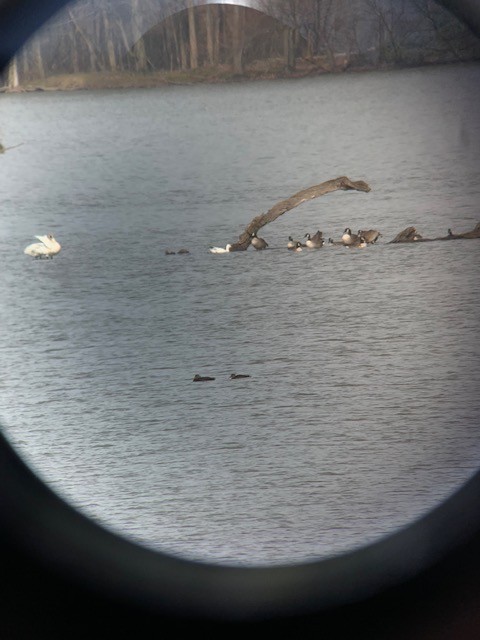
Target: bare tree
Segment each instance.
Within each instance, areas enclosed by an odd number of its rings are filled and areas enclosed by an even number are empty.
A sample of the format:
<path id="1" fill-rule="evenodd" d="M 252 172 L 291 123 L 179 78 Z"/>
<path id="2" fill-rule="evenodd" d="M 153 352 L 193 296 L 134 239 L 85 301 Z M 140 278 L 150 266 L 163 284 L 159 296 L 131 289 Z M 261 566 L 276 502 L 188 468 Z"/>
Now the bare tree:
<path id="1" fill-rule="evenodd" d="M 22 82 L 31 82 L 49 75 L 93 71 L 124 70 L 145 72 L 149 69 L 194 69 L 198 66 L 231 64 L 235 74 L 243 74 L 246 65 L 261 59 L 283 58 L 285 67 L 292 71 L 305 54 L 315 59 L 317 66 L 334 71 L 349 63 L 351 53 L 357 55 L 357 64 L 378 62 L 411 63 L 480 57 L 480 41 L 433 0 L 259 0 L 258 11 L 230 3 L 209 3 L 204 6 L 195 6 L 192 0 L 172 0 L 171 4 L 157 0 L 83 0 L 78 0 L 57 16 L 29 42 L 5 76 L 5 82 L 16 88 Z M 178 10 L 175 14 L 165 13 L 166 8 Z M 165 15 L 163 23 L 157 21 Z"/>
<path id="2" fill-rule="evenodd" d="M 102 13 L 104 32 L 105 46 L 107 53 L 109 64 L 110 70 L 116 70 L 117 66 L 117 62 L 114 43 L 112 31 L 109 14 L 107 12 L 105 6 L 102 7 Z"/>
<path id="3" fill-rule="evenodd" d="M 309 54 L 314 55 L 322 54 L 327 55 L 329 66 L 332 70 L 335 66 L 335 38 L 336 34 L 338 14 L 336 13 L 337 5 L 335 0 L 307 0 L 303 5 L 302 21 L 306 25 Z"/>
<path id="4" fill-rule="evenodd" d="M 212 66 L 215 64 L 218 59 L 218 13 L 217 8 L 207 4 L 205 16 L 206 36 L 206 43 L 208 64 Z"/>
<path id="5" fill-rule="evenodd" d="M 134 44 L 133 50 L 135 58 L 135 67 L 137 71 L 146 71 L 148 63 L 143 37 L 143 33 L 140 27 L 140 23 L 141 9 L 139 4 L 140 0 L 132 0 L 131 11 L 131 28 Z"/>
<path id="6" fill-rule="evenodd" d="M 479 46 L 478 39 L 470 32 L 468 28 L 459 22 L 451 19 L 451 15 L 436 2 L 429 0 L 412 0 L 412 4 L 418 13 L 423 19 L 425 26 L 425 40 L 424 45 L 429 48 L 431 52 L 438 55 L 442 50 L 450 53 L 453 59 L 460 60 L 467 59 L 473 56 L 478 56 L 479 52 Z M 427 34 L 431 34 L 429 38 Z"/>
<path id="7" fill-rule="evenodd" d="M 244 42 L 245 20 L 245 8 L 237 5 L 233 6 L 232 19 L 232 57 L 233 63 L 232 65 L 234 74 L 243 74 L 243 62 L 242 60 L 243 56 Z"/>
<path id="8" fill-rule="evenodd" d="M 388 62 L 401 63 L 407 60 L 407 51 L 412 42 L 417 39 L 419 29 L 418 18 L 411 12 L 411 0 L 364 0 L 365 7 L 377 21 L 377 31 L 379 62 Z"/>
<path id="9" fill-rule="evenodd" d="M 20 84 L 19 80 L 18 67 L 18 57 L 17 55 L 12 58 L 8 67 L 7 78 L 7 85 L 10 90 L 15 90 L 19 88 Z"/>
<path id="10" fill-rule="evenodd" d="M 198 53 L 197 36 L 195 16 L 196 9 L 191 2 L 188 8 L 188 30 L 189 34 L 190 56 L 190 69 L 197 69 L 198 65 Z"/>
<path id="11" fill-rule="evenodd" d="M 296 47 L 298 39 L 298 31 L 300 27 L 299 19 L 300 13 L 300 4 L 305 0 L 261 0 L 260 5 L 261 10 L 279 20 L 284 25 L 283 46 L 283 52 L 286 69 L 293 70 L 296 64 Z"/>
<path id="12" fill-rule="evenodd" d="M 99 69 L 98 58 L 95 46 L 92 38 L 85 28 L 84 23 L 80 20 L 77 12 L 70 6 L 67 9 L 70 20 L 74 27 L 76 32 L 83 42 L 89 54 L 90 70 L 95 71 Z"/>

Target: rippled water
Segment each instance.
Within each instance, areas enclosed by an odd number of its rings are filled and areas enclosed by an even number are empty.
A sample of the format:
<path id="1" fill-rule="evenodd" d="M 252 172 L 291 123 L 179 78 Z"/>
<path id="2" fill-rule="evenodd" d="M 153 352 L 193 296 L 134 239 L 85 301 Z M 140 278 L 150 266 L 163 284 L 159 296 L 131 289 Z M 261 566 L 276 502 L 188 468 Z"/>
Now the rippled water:
<path id="1" fill-rule="evenodd" d="M 404 526 L 442 501 L 476 471 L 480 461 L 479 242 L 472 240 L 401 245 L 387 244 L 402 229 L 412 224 L 427 238 L 469 230 L 478 222 L 480 140 L 478 64 L 369 74 L 349 74 L 306 80 L 136 91 L 0 95 L 1 134 L 4 145 L 24 144 L 0 157 L 2 268 L 0 276 L 0 415 L 8 438 L 39 475 L 72 503 L 103 524 L 149 546 L 188 557 L 228 563 L 265 564 L 329 556 L 366 543 Z M 233 241 L 252 217 L 296 191 L 339 175 L 368 181 L 371 193 L 336 192 L 303 205 L 261 230 L 272 249 L 214 256 L 207 247 Z M 338 239 L 345 227 L 381 229 L 380 243 L 359 252 L 331 246 L 295 254 L 285 250 L 287 238 L 318 230 Z M 53 261 L 33 261 L 21 252 L 36 234 L 53 233 L 64 249 Z M 192 383 L 194 373 L 214 376 L 214 383 Z M 188 255 L 165 256 L 165 249 L 189 248 Z M 228 380 L 232 372 L 251 374 L 246 380 Z"/>

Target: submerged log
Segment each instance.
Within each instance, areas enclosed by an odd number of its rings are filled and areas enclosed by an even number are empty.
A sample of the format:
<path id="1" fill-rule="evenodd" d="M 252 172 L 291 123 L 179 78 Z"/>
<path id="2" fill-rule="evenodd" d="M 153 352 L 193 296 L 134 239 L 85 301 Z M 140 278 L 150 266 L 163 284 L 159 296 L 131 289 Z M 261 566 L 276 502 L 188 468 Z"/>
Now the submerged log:
<path id="1" fill-rule="evenodd" d="M 464 233 L 454 234 L 450 228 L 446 236 L 434 238 L 424 238 L 418 232 L 414 226 L 408 227 L 402 231 L 392 240 L 388 243 L 427 242 L 460 239 L 471 239 L 480 238 L 480 223 L 477 223 L 473 230 Z"/>
<path id="2" fill-rule="evenodd" d="M 451 229 L 449 228 L 446 236 L 443 236 L 435 238 L 435 240 L 444 241 L 457 239 L 462 236 L 459 236 L 453 233 Z"/>
<path id="3" fill-rule="evenodd" d="M 431 240 L 438 241 L 442 241 L 460 239 L 473 239 L 480 238 L 480 223 L 477 223 L 473 230 L 467 232 L 456 234 L 450 229 L 448 229 L 447 236 L 438 237 Z"/>
<path id="4" fill-rule="evenodd" d="M 238 241 L 230 243 L 231 245 L 230 251 L 242 251 L 247 249 L 251 242 L 251 235 L 267 224 L 274 221 L 281 215 L 305 202 L 334 191 L 339 190 L 353 190 L 367 192 L 371 190 L 368 184 L 363 181 L 352 181 L 346 177 L 340 177 L 322 183 L 303 190 L 284 200 L 277 203 L 265 213 L 253 218 L 239 237 Z"/>
<path id="5" fill-rule="evenodd" d="M 468 232 L 459 234 L 453 234 L 455 238 L 472 239 L 480 238 L 480 221 L 474 228 L 474 229 Z"/>
<path id="6" fill-rule="evenodd" d="M 411 226 L 405 229 L 398 234 L 394 239 L 389 242 L 392 243 L 399 243 L 412 242 L 416 242 L 423 239 L 421 235 L 417 231 L 415 227 Z"/>

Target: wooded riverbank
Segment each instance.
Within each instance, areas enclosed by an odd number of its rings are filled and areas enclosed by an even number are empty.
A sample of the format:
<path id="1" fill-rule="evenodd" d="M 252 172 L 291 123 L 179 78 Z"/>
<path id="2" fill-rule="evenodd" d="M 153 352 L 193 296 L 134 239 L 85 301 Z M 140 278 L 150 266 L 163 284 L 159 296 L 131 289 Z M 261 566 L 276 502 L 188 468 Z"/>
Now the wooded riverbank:
<path id="1" fill-rule="evenodd" d="M 13 88 L 6 86 L 0 87 L 0 93 L 16 93 L 40 91 L 107 90 L 114 89 L 146 89 L 172 85 L 216 84 L 222 83 L 298 79 L 335 73 L 356 73 L 428 66 L 444 64 L 462 64 L 457 62 L 434 61 L 428 64 L 416 65 L 400 65 L 390 64 L 337 67 L 333 69 L 327 67 L 321 62 L 303 59 L 297 61 L 294 69 L 287 69 L 282 58 L 268 61 L 260 61 L 245 68 L 242 74 L 234 73 L 230 65 L 221 65 L 213 67 L 203 67 L 192 70 L 152 71 L 143 73 L 128 71 L 85 72 L 53 75 L 36 81 L 27 82 Z"/>
<path id="2" fill-rule="evenodd" d="M 10 91 L 146 88 L 172 84 L 216 83 L 293 78 L 330 73 L 399 68 L 444 63 L 480 60 L 480 40 L 462 24 L 437 4 L 407 0 L 403 2 L 363 0 L 320 2 L 316 0 L 252 0 L 252 8 L 220 3 L 203 5 L 203 0 L 175 0 L 175 11 L 153 0 L 141 3 L 137 0 L 126 0 L 120 5 L 112 0 L 78 0 L 41 29 L 10 62 L 8 69 L 0 77 L 0 91 Z"/>

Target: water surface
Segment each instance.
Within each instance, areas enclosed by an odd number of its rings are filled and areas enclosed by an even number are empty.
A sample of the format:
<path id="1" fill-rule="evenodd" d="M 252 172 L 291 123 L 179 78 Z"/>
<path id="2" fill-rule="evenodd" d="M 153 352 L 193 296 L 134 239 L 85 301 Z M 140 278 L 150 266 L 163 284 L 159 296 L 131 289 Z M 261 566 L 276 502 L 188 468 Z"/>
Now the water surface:
<path id="1" fill-rule="evenodd" d="M 42 478 L 71 503 L 106 526 L 148 546 L 187 557 L 225 563 L 260 564 L 295 562 L 334 555 L 378 539 L 426 513 L 463 484 L 479 467 L 479 242 L 466 240 L 391 246 L 388 241 L 410 224 L 429 238 L 469 230 L 478 222 L 480 131 L 478 114 L 480 66 L 464 65 L 381 73 L 348 74 L 302 80 L 126 91 L 0 95 L 1 136 L 5 145 L 25 144 L 0 158 L 2 268 L 0 276 L 0 416 L 8 439 Z M 304 204 L 261 230 L 271 249 L 213 256 L 207 248 L 234 240 L 252 217 L 299 190 L 340 175 L 369 182 L 371 193 L 337 192 Z M 378 244 L 359 252 L 331 246 L 295 254 L 286 250 L 287 238 L 318 230 L 338 240 L 344 228 L 378 228 L 383 235 Z M 51 261 L 34 261 L 21 253 L 36 234 L 53 233 L 64 249 Z M 214 383 L 192 383 L 194 373 L 214 376 Z M 166 256 L 165 249 L 189 248 L 190 254 Z M 246 380 L 229 381 L 231 372 L 251 374 Z"/>

